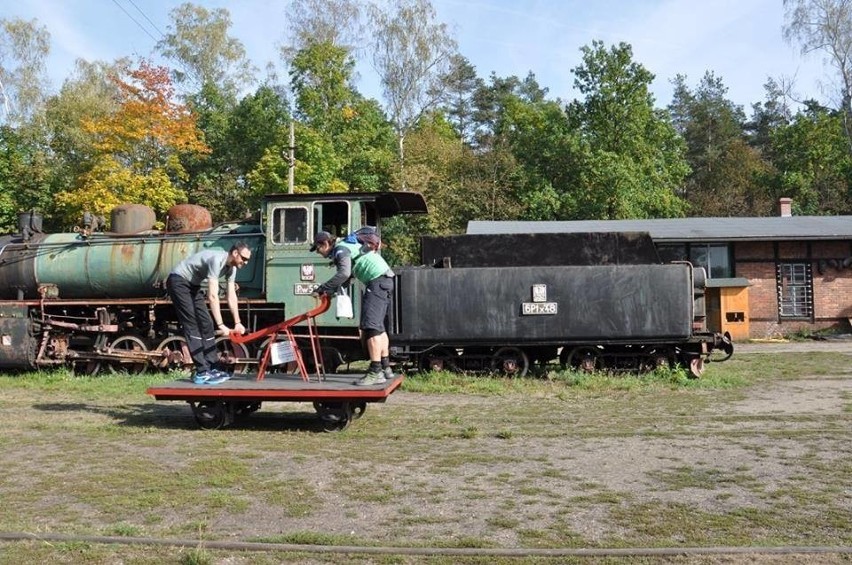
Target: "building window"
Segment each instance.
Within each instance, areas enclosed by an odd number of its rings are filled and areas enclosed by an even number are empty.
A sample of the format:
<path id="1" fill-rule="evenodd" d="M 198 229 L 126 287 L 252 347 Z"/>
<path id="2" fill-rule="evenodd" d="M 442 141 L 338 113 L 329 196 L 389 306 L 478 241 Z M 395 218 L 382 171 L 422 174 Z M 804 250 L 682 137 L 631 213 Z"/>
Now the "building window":
<path id="1" fill-rule="evenodd" d="M 813 311 L 812 271 L 808 263 L 779 263 L 776 268 L 777 290 L 780 318 L 811 318 Z"/>
<path id="2" fill-rule="evenodd" d="M 708 278 L 729 278 L 734 276 L 729 247 L 727 244 L 709 244 L 693 243 L 691 244 L 658 244 L 657 248 L 661 260 L 665 262 L 689 260 L 696 267 L 703 267 L 707 274 Z"/>

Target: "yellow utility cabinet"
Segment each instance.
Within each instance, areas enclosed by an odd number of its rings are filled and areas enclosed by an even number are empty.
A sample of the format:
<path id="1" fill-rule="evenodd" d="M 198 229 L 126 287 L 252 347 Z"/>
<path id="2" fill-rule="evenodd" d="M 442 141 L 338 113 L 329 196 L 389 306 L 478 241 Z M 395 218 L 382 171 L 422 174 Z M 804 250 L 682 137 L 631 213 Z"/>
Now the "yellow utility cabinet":
<path id="1" fill-rule="evenodd" d="M 733 340 L 745 340 L 750 338 L 749 317 L 749 297 L 748 288 L 750 284 L 746 278 L 727 278 L 723 279 L 708 279 L 706 285 L 707 313 L 707 322 L 709 330 L 722 333 L 729 332 Z"/>

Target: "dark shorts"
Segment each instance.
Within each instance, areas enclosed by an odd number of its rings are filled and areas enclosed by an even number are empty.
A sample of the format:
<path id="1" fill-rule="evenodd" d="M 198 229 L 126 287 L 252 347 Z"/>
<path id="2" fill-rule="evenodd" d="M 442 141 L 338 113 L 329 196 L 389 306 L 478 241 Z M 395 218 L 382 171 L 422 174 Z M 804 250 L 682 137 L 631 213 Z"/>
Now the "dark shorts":
<path id="1" fill-rule="evenodd" d="M 370 329 L 382 332 L 386 332 L 385 321 L 394 287 L 394 281 L 393 277 L 381 276 L 371 281 L 367 284 L 363 297 L 360 326 L 361 329 Z"/>

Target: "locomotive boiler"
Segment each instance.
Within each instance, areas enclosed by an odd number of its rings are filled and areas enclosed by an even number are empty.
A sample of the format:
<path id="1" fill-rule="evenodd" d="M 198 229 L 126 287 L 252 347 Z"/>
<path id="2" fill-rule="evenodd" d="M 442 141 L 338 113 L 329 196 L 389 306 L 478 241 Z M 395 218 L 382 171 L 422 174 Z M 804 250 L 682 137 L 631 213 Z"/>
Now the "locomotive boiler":
<path id="1" fill-rule="evenodd" d="M 309 251 L 314 232 L 323 229 L 342 236 L 364 225 L 380 226 L 383 219 L 398 214 L 426 212 L 425 202 L 419 194 L 385 192 L 311 195 L 269 195 L 255 218 L 205 226 L 205 210 L 185 205 L 172 209 L 164 230 L 153 230 L 153 212 L 141 205 L 124 205 L 113 212 L 110 232 L 98 232 L 91 217 L 72 233 L 44 234 L 34 214 L 23 214 L 19 233 L 0 237 L 0 368 L 20 369 L 72 364 L 76 370 L 92 374 L 105 370 L 139 372 L 151 367 L 166 368 L 186 366 L 191 362 L 164 284 L 171 270 L 182 259 L 204 248 L 229 249 L 236 241 L 244 242 L 252 249 L 253 261 L 236 276 L 242 319 L 251 330 L 278 322 L 289 314 L 308 310 L 314 305 L 313 288 L 333 272 L 325 260 Z M 319 319 L 325 333 L 323 356 L 327 369 L 361 355 L 356 319 L 338 319 L 327 313 Z M 219 345 L 226 362 L 239 372 L 249 370 L 256 362 L 257 352 L 220 336 Z M 355 300 L 356 317 L 360 304 Z"/>

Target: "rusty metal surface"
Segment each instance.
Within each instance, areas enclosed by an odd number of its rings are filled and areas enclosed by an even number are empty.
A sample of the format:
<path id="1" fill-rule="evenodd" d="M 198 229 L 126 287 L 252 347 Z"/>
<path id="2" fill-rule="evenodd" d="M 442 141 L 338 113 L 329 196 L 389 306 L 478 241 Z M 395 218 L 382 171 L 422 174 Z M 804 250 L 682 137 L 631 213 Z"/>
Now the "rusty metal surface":
<path id="1" fill-rule="evenodd" d="M 111 212 L 111 221 L 110 228 L 113 233 L 120 234 L 133 234 L 151 230 L 156 222 L 156 216 L 153 210 L 149 206 L 142 204 L 122 204 L 115 207 Z"/>
<path id="2" fill-rule="evenodd" d="M 171 232 L 184 232 L 201 231 L 209 229 L 212 225 L 212 218 L 210 212 L 202 206 L 190 204 L 179 204 L 170 208 L 167 213 L 167 222 L 166 231 Z"/>
<path id="3" fill-rule="evenodd" d="M 10 305 L 0 305 L 0 368 L 33 368 L 37 346 L 37 342 L 30 332 L 30 321 L 27 314 L 29 310 L 25 307 Z"/>

